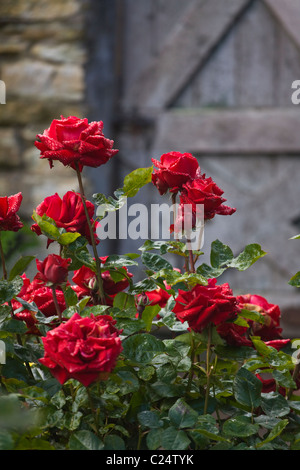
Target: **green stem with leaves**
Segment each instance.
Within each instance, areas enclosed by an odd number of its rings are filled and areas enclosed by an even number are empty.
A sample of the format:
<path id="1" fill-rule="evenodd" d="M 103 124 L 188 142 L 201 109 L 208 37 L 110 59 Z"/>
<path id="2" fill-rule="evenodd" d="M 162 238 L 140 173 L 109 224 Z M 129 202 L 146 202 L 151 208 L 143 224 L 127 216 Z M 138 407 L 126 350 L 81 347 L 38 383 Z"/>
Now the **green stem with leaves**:
<path id="1" fill-rule="evenodd" d="M 105 295 L 103 287 L 101 272 L 101 265 L 97 251 L 97 249 L 94 234 L 87 207 L 81 174 L 81 173 L 77 164 L 76 169 L 77 177 L 82 201 L 84 208 L 86 218 L 90 234 L 91 241 L 96 265 L 96 273 L 99 289 L 99 294 L 102 305 L 106 305 Z"/>
<path id="2" fill-rule="evenodd" d="M 208 327 L 208 339 L 207 343 L 206 362 L 206 375 L 207 379 L 206 388 L 205 399 L 204 410 L 204 414 L 207 414 L 209 396 L 210 386 L 210 380 L 212 369 L 211 365 L 210 364 L 211 344 L 212 330 L 212 326 L 211 323 Z"/>

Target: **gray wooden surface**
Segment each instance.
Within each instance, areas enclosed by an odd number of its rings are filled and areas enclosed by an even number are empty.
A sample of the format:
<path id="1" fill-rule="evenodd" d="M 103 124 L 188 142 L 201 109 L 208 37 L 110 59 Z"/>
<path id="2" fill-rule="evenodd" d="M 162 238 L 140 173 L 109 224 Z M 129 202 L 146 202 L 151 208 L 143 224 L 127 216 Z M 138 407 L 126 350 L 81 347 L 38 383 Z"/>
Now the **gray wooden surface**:
<path id="1" fill-rule="evenodd" d="M 225 0 L 124 0 L 119 3 L 119 13 L 122 17 L 122 37 L 118 44 L 122 59 L 121 78 L 116 111 L 118 122 L 115 137 L 120 151 L 114 167 L 115 183 L 117 188 L 127 173 L 137 167 L 151 165 L 151 157 L 159 158 L 161 153 L 173 150 L 190 151 L 198 158 L 203 172 L 213 177 L 223 190 L 229 205 L 237 207 L 237 213 L 230 217 L 217 217 L 206 227 L 204 249 L 207 257 L 211 241 L 217 238 L 230 245 L 236 254 L 248 243 L 259 242 L 268 255 L 244 273 L 228 272 L 222 280 L 228 280 L 236 293 L 250 292 L 264 295 L 281 306 L 286 334 L 300 334 L 300 326 L 295 315 L 300 313 L 300 291 L 287 285 L 289 278 L 300 269 L 300 243 L 289 238 L 300 232 L 300 158 L 300 108 L 291 103 L 292 82 L 300 78 L 300 3 L 296 0 Z M 132 202 L 158 203 L 167 201 L 159 197 L 155 188 L 148 186 Z M 136 251 L 143 241 L 120 241 L 116 248 L 120 252 Z"/>

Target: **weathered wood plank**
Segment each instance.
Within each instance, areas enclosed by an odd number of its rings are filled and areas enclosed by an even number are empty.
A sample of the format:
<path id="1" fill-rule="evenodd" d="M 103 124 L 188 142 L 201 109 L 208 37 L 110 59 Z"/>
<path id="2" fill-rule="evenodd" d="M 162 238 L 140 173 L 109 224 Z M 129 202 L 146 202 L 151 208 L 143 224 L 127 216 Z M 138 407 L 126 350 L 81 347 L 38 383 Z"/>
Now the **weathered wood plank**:
<path id="1" fill-rule="evenodd" d="M 294 107 L 295 105 L 292 103 L 291 96 L 294 90 L 290 89 L 294 80 L 300 79 L 300 50 L 290 38 L 284 29 L 280 25 L 278 33 L 277 63 L 276 72 L 274 78 L 276 81 L 276 106 Z"/>
<path id="2" fill-rule="evenodd" d="M 300 48 L 300 30 L 299 26 L 300 18 L 300 4 L 299 0 L 284 0 L 286 1 L 278 0 L 264 0 L 265 3 L 271 11 L 280 22 L 287 32 L 291 38 L 295 41 L 296 45 Z"/>
<path id="3" fill-rule="evenodd" d="M 195 75 L 187 85 L 178 98 L 172 105 L 172 107 L 185 107 L 220 106 L 235 106 L 236 83 L 235 70 L 236 70 L 235 45 L 236 27 L 234 27 L 218 45 L 203 66 Z"/>
<path id="4" fill-rule="evenodd" d="M 268 109 L 247 109 L 241 110 L 237 109 L 231 110 L 222 109 L 212 110 L 199 110 L 169 111 L 162 114 L 157 123 L 157 133 L 152 151 L 161 153 L 173 150 L 209 154 L 253 154 L 257 153 L 264 154 L 300 154 L 300 113 L 296 107 L 293 109 L 276 108 Z"/>
<path id="5" fill-rule="evenodd" d="M 276 84 L 274 80 L 274 70 L 277 58 L 276 39 L 276 29 L 277 23 L 266 7 L 263 2 L 255 1 L 245 13 L 242 18 L 235 27 L 235 45 L 236 103 L 237 106 L 251 107 L 260 106 L 274 106 Z"/>
<path id="6" fill-rule="evenodd" d="M 141 107 L 151 107 L 160 109 L 170 104 L 204 61 L 212 50 L 222 38 L 239 15 L 249 3 L 249 0 L 226 0 L 226 9 L 220 0 L 199 0 L 193 2 L 181 21 L 174 26 L 160 54 L 152 60 L 148 67 L 142 72 L 137 81 L 134 81 L 123 102 L 124 108 Z"/>

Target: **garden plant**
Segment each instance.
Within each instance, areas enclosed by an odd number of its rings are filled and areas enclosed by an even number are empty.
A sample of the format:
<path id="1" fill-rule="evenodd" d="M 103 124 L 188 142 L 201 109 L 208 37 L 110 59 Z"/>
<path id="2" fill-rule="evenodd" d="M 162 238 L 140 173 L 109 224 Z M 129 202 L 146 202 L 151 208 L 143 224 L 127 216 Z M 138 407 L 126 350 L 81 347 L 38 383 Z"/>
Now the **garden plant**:
<path id="1" fill-rule="evenodd" d="M 18 214 L 23 198 L 21 193 L 0 197 L 0 248 L 2 265 L 0 323 L 0 450 L 139 450 L 162 451 L 237 450 L 300 450 L 300 389 L 297 339 L 282 338 L 280 307 L 253 292 L 234 295 L 234 287 L 222 281 L 222 275 L 231 268 L 242 272 L 268 254 L 255 241 L 238 254 L 217 238 L 211 244 L 208 264 L 200 261 L 204 253 L 190 244 L 185 225 L 185 207 L 192 207 L 189 217 L 192 231 L 203 230 L 203 224 L 215 217 L 238 215 L 234 208 L 228 207 L 218 184 L 203 173 L 196 158 L 191 154 L 174 151 L 154 157 L 147 168 L 138 168 L 126 176 L 122 188 L 116 188 L 113 195 L 93 194 L 93 202 L 86 198 L 82 172 L 85 167 L 100 167 L 118 156 L 113 142 L 103 135 L 103 123 L 72 116 L 53 120 L 49 128 L 37 136 L 35 144 L 45 162 L 45 169 L 54 180 L 57 164 L 71 167 L 77 175 L 79 192 L 71 188 L 65 195 L 50 194 L 33 211 L 30 232 L 44 245 L 45 259 L 24 254 L 8 268 L 4 243 L 5 235 L 14 236 L 26 226 Z M 146 240 L 137 246 L 136 253 L 117 254 L 103 253 L 97 229 L 106 215 L 120 209 L 126 198 L 134 198 L 145 184 L 153 184 L 161 197 L 178 209 L 170 227 L 170 240 Z M 132 272 L 138 265 L 145 277 L 136 281 Z M 202 226 L 197 225 L 197 207 L 202 207 Z M 298 287 L 300 277 L 298 272 L 288 283 Z"/>

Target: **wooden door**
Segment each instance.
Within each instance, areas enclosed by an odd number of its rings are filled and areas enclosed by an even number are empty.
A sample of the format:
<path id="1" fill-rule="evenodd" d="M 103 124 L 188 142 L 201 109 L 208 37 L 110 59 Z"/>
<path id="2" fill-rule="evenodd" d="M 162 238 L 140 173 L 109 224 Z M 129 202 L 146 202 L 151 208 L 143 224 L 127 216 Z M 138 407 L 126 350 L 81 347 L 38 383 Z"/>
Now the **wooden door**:
<path id="1" fill-rule="evenodd" d="M 300 232 L 300 158 L 300 107 L 292 103 L 292 82 L 300 78 L 300 2 L 296 0 L 190 0 L 120 0 L 118 9 L 122 27 L 122 39 L 119 43 L 119 68 L 121 59 L 121 73 L 117 135 L 120 154 L 117 165 L 120 179 L 129 171 L 139 166 L 150 166 L 152 157 L 159 158 L 162 153 L 174 150 L 193 153 L 198 159 L 203 172 L 212 177 L 223 190 L 229 205 L 238 208 L 232 217 L 216 217 L 206 228 L 203 249 L 209 255 L 211 241 L 217 238 L 231 247 L 236 254 L 248 243 L 259 243 L 268 255 L 245 272 L 228 271 L 222 281 L 228 281 L 235 293 L 254 293 L 264 295 L 271 301 L 279 304 L 283 313 L 283 323 L 287 334 L 295 334 L 295 325 L 300 331 L 300 293 L 287 284 L 291 276 L 300 269 L 300 243 L 289 238 Z M 148 188 L 144 197 L 157 203 L 158 199 L 155 188 Z M 123 243 L 118 248 L 123 251 L 131 247 Z"/>

